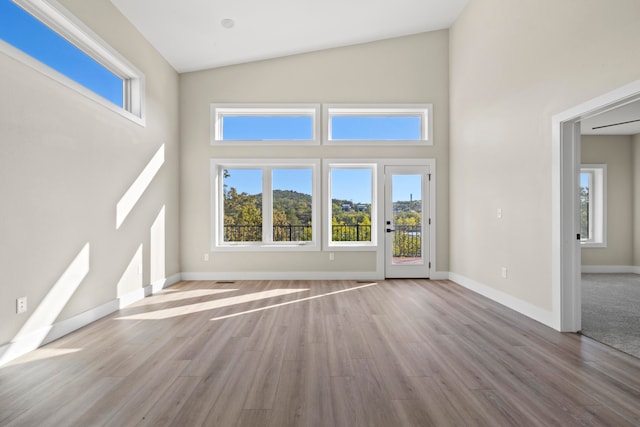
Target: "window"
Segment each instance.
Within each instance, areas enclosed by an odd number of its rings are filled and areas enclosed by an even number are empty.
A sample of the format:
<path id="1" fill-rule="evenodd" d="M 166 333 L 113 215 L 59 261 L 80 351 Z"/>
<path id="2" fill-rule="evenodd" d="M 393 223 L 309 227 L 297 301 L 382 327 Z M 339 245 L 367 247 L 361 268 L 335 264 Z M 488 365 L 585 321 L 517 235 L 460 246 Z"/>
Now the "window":
<path id="1" fill-rule="evenodd" d="M 582 245 L 588 247 L 606 247 L 606 165 L 601 165 L 582 165 L 580 172 L 580 240 Z"/>
<path id="2" fill-rule="evenodd" d="M 432 144 L 431 129 L 431 105 L 418 105 L 359 106 L 341 105 L 325 105 L 323 114 L 326 132 L 325 143 L 332 144 Z"/>
<path id="3" fill-rule="evenodd" d="M 231 250 L 238 249 L 272 249 L 298 247 L 309 249 L 317 248 L 319 216 L 316 199 L 319 192 L 319 184 L 317 176 L 320 161 L 266 160 L 249 161 L 245 160 L 213 160 L 212 167 L 214 184 L 213 229 L 214 248 Z"/>
<path id="4" fill-rule="evenodd" d="M 140 124 L 144 124 L 143 104 L 142 100 L 144 83 L 142 74 L 56 2 L 55 6 L 46 0 L 0 0 L 0 39 L 5 43 L 0 43 L 0 50 L 34 67 L 49 76 L 133 120 Z"/>
<path id="5" fill-rule="evenodd" d="M 376 193 L 375 189 L 376 175 L 376 164 L 330 163 L 326 167 L 326 173 L 328 177 L 327 206 L 328 217 L 327 228 L 327 241 L 329 247 L 359 248 L 376 245 Z"/>
<path id="6" fill-rule="evenodd" d="M 213 104 L 211 108 L 212 126 L 212 144 L 253 144 L 257 143 L 268 144 L 319 144 L 317 118 L 319 109 L 319 105 L 277 105 L 273 104 L 253 105 L 221 104 Z"/>

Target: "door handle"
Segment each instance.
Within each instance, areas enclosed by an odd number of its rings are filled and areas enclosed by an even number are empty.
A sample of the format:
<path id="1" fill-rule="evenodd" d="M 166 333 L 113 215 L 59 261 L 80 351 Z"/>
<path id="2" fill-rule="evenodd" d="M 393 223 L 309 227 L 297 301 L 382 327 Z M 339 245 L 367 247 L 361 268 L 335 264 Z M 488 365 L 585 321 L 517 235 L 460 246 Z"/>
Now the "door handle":
<path id="1" fill-rule="evenodd" d="M 387 227 L 386 232 L 395 232 L 395 230 L 393 229 L 388 228 Z"/>

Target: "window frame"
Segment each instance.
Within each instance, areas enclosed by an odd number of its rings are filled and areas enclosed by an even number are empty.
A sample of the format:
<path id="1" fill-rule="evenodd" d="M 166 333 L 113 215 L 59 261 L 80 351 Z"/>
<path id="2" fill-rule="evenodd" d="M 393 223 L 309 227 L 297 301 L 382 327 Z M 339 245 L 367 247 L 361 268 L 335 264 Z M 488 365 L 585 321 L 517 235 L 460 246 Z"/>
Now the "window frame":
<path id="1" fill-rule="evenodd" d="M 210 106 L 210 145 L 255 145 L 260 146 L 283 145 L 294 145 L 307 146 L 320 145 L 320 104 L 252 104 L 230 103 L 212 103 Z M 313 138 L 310 140 L 223 140 L 222 118 L 225 114 L 236 113 L 236 115 L 256 116 L 287 116 L 310 115 L 312 118 L 312 132 Z"/>
<path id="2" fill-rule="evenodd" d="M 11 0 L 39 21 L 72 44 L 112 73 L 123 80 L 123 106 L 115 104 L 83 85 L 3 40 L 0 40 L 0 51 L 85 96 L 130 120 L 142 126 L 146 126 L 145 109 L 145 79 L 144 74 L 57 1 L 53 0 Z"/>
<path id="3" fill-rule="evenodd" d="M 211 187 L 212 191 L 211 222 L 212 226 L 211 233 L 211 251 L 320 251 L 321 208 L 319 204 L 320 192 L 320 159 L 211 159 Z M 312 241 L 283 242 L 273 241 L 273 189 L 271 172 L 275 169 L 312 169 Z M 262 169 L 262 190 L 263 242 L 224 242 L 224 190 L 223 169 L 241 168 Z M 264 195 L 271 194 L 270 198 Z M 271 229 L 269 233 L 264 232 Z"/>
<path id="4" fill-rule="evenodd" d="M 323 163 L 323 181 L 324 185 L 323 202 L 324 207 L 323 214 L 323 250 L 328 251 L 376 251 L 379 245 L 378 236 L 378 230 L 379 226 L 378 221 L 379 214 L 378 209 L 379 186 L 378 179 L 378 162 L 374 161 L 367 161 L 359 162 L 352 159 L 326 159 Z M 335 242 L 332 239 L 332 222 L 333 218 L 332 213 L 332 194 L 331 171 L 334 169 L 367 169 L 371 170 L 371 241 L 349 242 L 351 241 Z"/>
<path id="5" fill-rule="evenodd" d="M 384 145 L 388 146 L 409 145 L 416 145 L 433 146 L 433 104 L 323 104 L 323 144 L 330 145 Z M 347 115 L 362 116 L 367 116 L 394 115 L 401 116 L 416 115 L 421 117 L 421 140 L 344 140 L 332 139 L 331 130 L 331 119 L 335 116 L 349 116 Z"/>
<path id="6" fill-rule="evenodd" d="M 603 248 L 607 246 L 607 164 L 582 164 L 580 167 L 580 174 L 586 173 L 590 174 L 589 183 L 589 199 L 590 201 L 588 214 L 589 218 L 589 231 L 590 235 L 586 239 L 580 238 L 581 247 L 590 248 Z M 582 214 L 582 208 L 577 210 Z"/>

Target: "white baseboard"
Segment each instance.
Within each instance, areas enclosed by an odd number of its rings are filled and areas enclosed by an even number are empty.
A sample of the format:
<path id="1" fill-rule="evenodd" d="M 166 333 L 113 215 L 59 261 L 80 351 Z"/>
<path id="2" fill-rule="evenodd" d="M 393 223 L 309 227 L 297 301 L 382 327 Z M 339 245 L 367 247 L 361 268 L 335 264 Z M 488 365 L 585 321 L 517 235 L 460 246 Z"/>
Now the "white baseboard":
<path id="1" fill-rule="evenodd" d="M 182 273 L 177 273 L 167 278 L 151 283 L 152 294 L 158 293 L 162 290 L 175 284 L 182 280 Z"/>
<path id="2" fill-rule="evenodd" d="M 437 271 L 433 273 L 432 272 L 430 279 L 431 280 L 448 280 L 450 275 L 449 272 L 443 272 Z"/>
<path id="3" fill-rule="evenodd" d="M 453 273 L 449 273 L 449 279 L 468 289 L 473 291 L 505 306 L 547 326 L 554 328 L 555 323 L 552 311 L 545 310 L 489 286 L 473 280 L 461 275 Z"/>
<path id="4" fill-rule="evenodd" d="M 609 265 L 581 265 L 581 273 L 606 273 L 610 274 L 621 273 L 640 274 L 640 266 Z"/>
<path id="5" fill-rule="evenodd" d="M 377 272 L 186 272 L 181 274 L 182 280 L 201 280 L 214 281 L 247 280 L 384 280 Z"/>
<path id="6" fill-rule="evenodd" d="M 64 320 L 59 321 L 47 327 L 42 328 L 19 337 L 10 342 L 0 346 L 0 366 L 29 352 L 58 339 L 66 335 L 115 312 L 122 308 L 176 283 L 181 280 L 181 274 L 177 274 L 170 277 L 124 295 L 99 306 Z"/>
<path id="7" fill-rule="evenodd" d="M 384 280 L 384 278 L 379 272 L 186 272 L 181 275 L 182 280 L 205 280 L 209 281 L 246 280 Z M 449 272 L 434 272 L 429 279 L 433 280 L 449 280 Z"/>
<path id="8" fill-rule="evenodd" d="M 63 320 L 21 336 L 6 344 L 0 346 L 0 366 L 12 360 L 64 336 L 114 312 L 120 308 L 118 300 L 112 300 L 93 309 L 89 310 L 67 319 Z"/>

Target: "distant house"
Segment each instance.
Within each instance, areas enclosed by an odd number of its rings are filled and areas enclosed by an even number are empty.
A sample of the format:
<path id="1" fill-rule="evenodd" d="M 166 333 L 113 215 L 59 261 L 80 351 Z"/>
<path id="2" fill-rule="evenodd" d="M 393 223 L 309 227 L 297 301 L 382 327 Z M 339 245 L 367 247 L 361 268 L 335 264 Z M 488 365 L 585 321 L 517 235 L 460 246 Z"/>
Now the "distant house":
<path id="1" fill-rule="evenodd" d="M 367 206 L 363 204 L 359 204 L 356 206 L 356 210 L 360 212 L 365 212 L 367 210 Z"/>
<path id="2" fill-rule="evenodd" d="M 342 204 L 342 210 L 345 212 L 347 212 L 351 210 L 352 209 L 352 205 L 350 204 Z"/>

